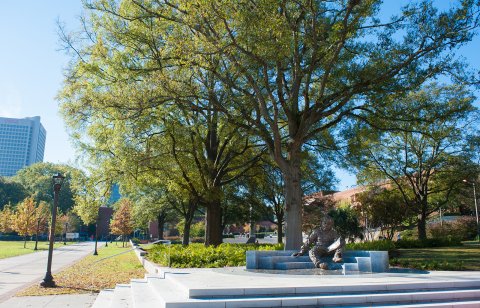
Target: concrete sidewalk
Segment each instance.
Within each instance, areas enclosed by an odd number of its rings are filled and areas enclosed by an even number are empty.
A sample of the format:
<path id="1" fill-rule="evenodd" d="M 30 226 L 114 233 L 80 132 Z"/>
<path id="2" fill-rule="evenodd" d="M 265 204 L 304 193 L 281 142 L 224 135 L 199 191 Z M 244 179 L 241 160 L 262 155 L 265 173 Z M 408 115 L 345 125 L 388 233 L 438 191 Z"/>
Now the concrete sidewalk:
<path id="1" fill-rule="evenodd" d="M 52 308 L 62 308 L 66 307 L 73 308 L 87 308 L 91 307 L 97 296 L 97 294 L 70 294 L 66 295 L 35 296 L 13 297 L 2 303 L 0 303 L 0 308 L 24 308 L 28 307 L 37 308 L 41 308 L 45 307 Z"/>
<path id="2" fill-rule="evenodd" d="M 0 303 L 5 301 L 22 289 L 37 281 L 40 282 L 46 273 L 48 251 L 43 251 L 25 255 L 3 259 L 0 260 Z M 83 243 L 74 244 L 54 249 L 52 264 L 52 272 L 53 274 L 63 268 L 77 261 L 87 255 L 93 252 L 94 246 L 94 242 L 81 242 Z"/>

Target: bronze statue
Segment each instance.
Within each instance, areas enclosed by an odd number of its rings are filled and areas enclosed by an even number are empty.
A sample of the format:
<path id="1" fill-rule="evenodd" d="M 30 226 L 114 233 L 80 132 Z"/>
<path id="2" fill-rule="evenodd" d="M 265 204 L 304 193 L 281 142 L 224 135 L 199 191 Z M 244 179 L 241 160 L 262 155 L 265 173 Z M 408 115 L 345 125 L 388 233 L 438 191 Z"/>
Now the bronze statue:
<path id="1" fill-rule="evenodd" d="M 295 257 L 305 255 L 308 251 L 311 261 L 314 263 L 315 267 L 325 270 L 329 269 L 329 261 L 333 261 L 335 263 L 340 263 L 343 261 L 342 256 L 343 248 L 345 245 L 345 239 L 339 236 L 333 227 L 333 220 L 329 215 L 324 215 L 319 227 L 313 229 L 307 240 L 303 244 L 300 251 L 291 255 Z M 333 259 L 325 258 L 331 256 L 333 255 Z"/>

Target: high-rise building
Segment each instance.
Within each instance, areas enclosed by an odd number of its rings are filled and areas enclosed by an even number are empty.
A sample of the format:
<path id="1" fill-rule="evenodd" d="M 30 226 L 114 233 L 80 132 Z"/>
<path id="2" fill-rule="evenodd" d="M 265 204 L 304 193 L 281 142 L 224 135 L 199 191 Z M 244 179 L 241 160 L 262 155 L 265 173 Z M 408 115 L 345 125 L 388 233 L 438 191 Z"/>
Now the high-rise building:
<path id="1" fill-rule="evenodd" d="M 40 116 L 34 116 L 21 119 L 0 117 L 0 176 L 14 176 L 18 170 L 34 163 L 43 161 L 46 137 L 46 131 L 40 122 Z"/>

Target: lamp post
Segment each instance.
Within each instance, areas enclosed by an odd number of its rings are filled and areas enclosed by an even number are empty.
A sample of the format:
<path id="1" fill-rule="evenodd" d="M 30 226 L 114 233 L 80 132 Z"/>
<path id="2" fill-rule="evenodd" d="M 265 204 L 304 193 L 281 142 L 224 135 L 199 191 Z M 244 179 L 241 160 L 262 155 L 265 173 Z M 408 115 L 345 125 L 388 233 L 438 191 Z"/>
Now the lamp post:
<path id="1" fill-rule="evenodd" d="M 95 226 L 95 247 L 93 255 L 98 255 L 97 249 L 98 237 L 98 216 L 97 219 Z"/>
<path id="2" fill-rule="evenodd" d="M 49 249 L 48 254 L 47 269 L 46 274 L 43 280 L 40 284 L 43 287 L 56 287 L 51 271 L 52 260 L 53 248 L 55 233 L 56 214 L 58 205 L 58 196 L 62 185 L 65 178 L 62 174 L 58 173 L 52 177 L 53 181 L 54 195 L 54 202 L 52 212 L 52 216 L 50 228 L 49 241 Z"/>
<path id="3" fill-rule="evenodd" d="M 476 194 L 476 187 L 475 182 L 471 182 L 464 179 L 463 182 L 468 184 L 472 184 L 473 187 L 474 201 L 476 215 L 477 231 L 477 239 L 480 243 L 480 229 L 479 218 L 477 201 Z"/>

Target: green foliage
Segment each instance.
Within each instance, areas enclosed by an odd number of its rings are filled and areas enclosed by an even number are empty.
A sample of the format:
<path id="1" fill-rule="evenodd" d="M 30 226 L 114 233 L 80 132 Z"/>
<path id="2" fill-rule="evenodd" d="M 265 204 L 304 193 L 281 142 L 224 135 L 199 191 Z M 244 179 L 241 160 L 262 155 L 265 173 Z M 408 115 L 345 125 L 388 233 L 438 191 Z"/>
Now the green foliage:
<path id="1" fill-rule="evenodd" d="M 373 186 L 373 187 L 357 195 L 356 202 L 355 211 L 368 222 L 368 228 L 379 228 L 386 233 L 386 237 L 391 240 L 399 227 L 406 221 L 412 217 L 412 213 L 406 205 L 402 196 L 398 189 L 386 188 L 378 186 Z"/>
<path id="2" fill-rule="evenodd" d="M 356 238 L 363 238 L 363 228 L 361 227 L 356 214 L 352 209 L 348 208 L 337 208 L 329 211 L 328 215 L 333 218 L 334 224 L 334 228 L 340 236 L 346 239 L 351 238 L 351 239 Z"/>
<path id="3" fill-rule="evenodd" d="M 202 220 L 189 226 L 189 237 L 191 240 L 191 242 L 198 243 L 204 243 L 205 241 L 205 222 Z M 181 236 L 184 236 L 185 223 L 185 219 L 180 219 L 175 228 L 176 228 Z M 187 244 L 189 243 L 184 243 Z"/>
<path id="4" fill-rule="evenodd" d="M 439 247 L 448 247 L 461 246 L 462 242 L 457 239 L 446 239 L 434 239 L 420 240 L 404 239 L 397 241 L 386 240 L 370 241 L 353 243 L 349 243 L 345 246 L 347 250 L 356 250 L 379 251 L 387 251 L 392 252 L 398 249 L 426 248 Z"/>
<path id="5" fill-rule="evenodd" d="M 269 244 L 256 245 L 254 244 L 228 244 L 224 243 L 216 247 L 212 246 L 206 246 L 194 243 L 187 246 L 179 245 L 158 245 L 148 248 L 148 259 L 153 262 L 165 266 L 169 266 L 179 268 L 212 268 L 230 266 L 242 266 L 246 264 L 246 250 L 282 250 L 284 245 L 278 244 L 273 245 Z"/>
<path id="6" fill-rule="evenodd" d="M 363 242 L 349 243 L 346 245 L 346 249 L 349 250 L 356 250 L 377 251 L 387 251 L 391 252 L 397 249 L 395 243 L 389 240 L 382 240 L 378 241 L 369 241 Z"/>
<path id="7" fill-rule="evenodd" d="M 28 196 L 26 189 L 24 188 L 22 184 L 4 179 L 3 177 L 0 177 L 0 212 L 4 206 L 10 204 L 15 205 L 24 199 Z"/>
<path id="8" fill-rule="evenodd" d="M 428 214 L 435 211 L 441 206 L 446 204 L 465 178 L 473 178 L 479 168 L 473 162 L 478 152 L 478 143 L 471 140 L 478 139 L 476 113 L 473 103 L 475 99 L 470 90 L 460 85 L 440 85 L 433 83 L 400 96 L 394 94 L 386 99 L 392 101 L 383 112 L 396 120 L 371 119 L 387 129 L 380 131 L 373 131 L 367 126 L 360 124 L 352 134 L 350 141 L 351 160 L 360 172 L 360 177 L 370 184 L 387 181 L 388 185 L 395 187 L 401 194 L 405 209 L 406 217 L 417 217 L 418 236 L 423 239 L 427 238 L 426 229 L 426 222 Z M 398 205 L 392 204 L 392 219 L 398 215 Z M 398 122 L 403 116 L 404 122 Z"/>
<path id="9" fill-rule="evenodd" d="M 428 233 L 431 238 L 441 238 L 461 240 L 469 240 L 474 239 L 477 234 L 477 228 L 476 219 L 472 217 L 463 217 L 451 222 L 443 222 L 443 224 L 439 223 L 432 224 L 428 226 Z"/>
<path id="10" fill-rule="evenodd" d="M 415 229 L 408 229 L 401 232 L 400 231 L 401 239 L 404 240 L 413 240 L 418 239 L 418 231 Z"/>
<path id="11" fill-rule="evenodd" d="M 73 209 L 74 213 L 79 216 L 83 223 L 87 225 L 95 223 L 98 217 L 99 212 L 99 208 L 103 200 L 102 197 L 103 195 L 99 188 L 99 185 L 97 185 L 97 180 L 93 177 L 87 177 L 83 172 L 79 172 L 79 173 L 72 181 L 72 188 L 74 192 L 74 197 L 75 205 Z"/>
<path id="12" fill-rule="evenodd" d="M 201 238 L 205 236 L 205 223 L 203 220 L 191 225 L 190 235 L 193 237 Z"/>
<path id="13" fill-rule="evenodd" d="M 59 195 L 59 200 L 58 204 L 61 211 L 66 212 L 74 206 L 74 194 L 72 186 L 72 181 L 81 175 L 81 171 L 68 165 L 63 165 L 44 162 L 40 162 L 26 167 L 18 171 L 19 172 L 11 179 L 23 186 L 29 195 L 34 195 L 36 203 L 37 201 L 53 202 L 53 192 L 52 176 L 57 173 L 62 173 L 65 177 Z"/>
<path id="14" fill-rule="evenodd" d="M 377 116 L 389 102 L 384 97 L 391 93 L 401 93 L 445 72 L 455 72 L 455 79 L 467 79 L 461 64 L 453 62 L 450 51 L 470 40 L 476 27 L 477 11 L 473 1 L 463 1 L 448 11 L 436 10 L 431 1 L 422 1 L 404 8 L 389 22 L 381 23 L 378 14 L 382 7 L 381 1 L 315 1 L 308 3 L 293 1 L 203 1 L 178 0 L 164 5 L 162 1 L 144 1 L 138 6 L 135 1 L 110 1 L 98 0 L 84 2 L 90 13 L 82 24 L 83 28 L 77 36 L 65 33 L 63 38 L 73 57 L 59 99 L 67 125 L 73 129 L 75 141 L 84 146 L 89 157 L 112 172 L 119 172 L 121 176 L 147 174 L 150 179 L 160 176 L 164 186 L 173 191 L 189 190 L 192 195 L 202 197 L 211 207 L 221 204 L 221 188 L 248 168 L 252 151 L 251 142 L 259 143 L 268 148 L 286 181 L 286 190 L 294 192 L 286 196 L 288 228 L 298 235 L 301 231 L 301 199 L 293 197 L 301 195 L 301 162 L 305 160 L 304 148 L 313 149 L 337 148 L 339 135 L 330 131 L 354 118 L 361 118 L 360 109 Z"/>

